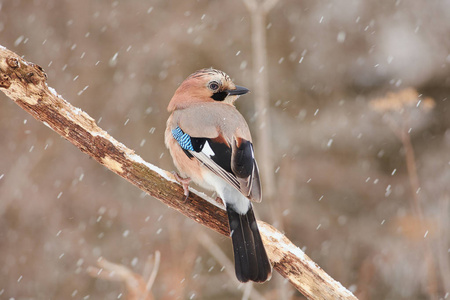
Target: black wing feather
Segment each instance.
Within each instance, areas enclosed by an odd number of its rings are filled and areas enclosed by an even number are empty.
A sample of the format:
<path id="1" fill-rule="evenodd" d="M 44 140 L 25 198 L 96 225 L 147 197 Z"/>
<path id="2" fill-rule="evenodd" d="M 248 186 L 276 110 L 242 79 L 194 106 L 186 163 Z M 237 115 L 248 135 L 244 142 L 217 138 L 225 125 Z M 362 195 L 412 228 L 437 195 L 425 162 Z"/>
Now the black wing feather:
<path id="1" fill-rule="evenodd" d="M 196 137 L 190 137 L 192 146 L 194 150 L 186 150 L 184 151 L 189 158 L 196 158 L 215 174 L 221 177 L 241 192 L 247 197 L 254 201 L 261 202 L 260 184 L 258 170 L 254 156 L 253 147 L 251 142 L 243 139 L 237 139 L 231 148 L 224 140 L 217 138 L 213 139 Z M 205 148 L 206 143 L 211 148 L 208 152 Z"/>
<path id="2" fill-rule="evenodd" d="M 201 152 L 203 149 L 206 142 L 208 143 L 214 153 L 215 154 L 209 157 L 219 166 L 227 172 L 234 174 L 233 173 L 231 166 L 232 149 L 227 145 L 223 143 L 214 141 L 213 139 L 205 138 L 201 138 L 191 137 L 191 141 L 195 152 Z"/>
<path id="3" fill-rule="evenodd" d="M 252 174 L 254 166 L 253 148 L 251 142 L 245 140 L 241 140 L 239 147 L 236 141 L 236 147 L 234 150 L 232 161 L 232 170 L 235 175 L 240 178 L 248 178 Z"/>

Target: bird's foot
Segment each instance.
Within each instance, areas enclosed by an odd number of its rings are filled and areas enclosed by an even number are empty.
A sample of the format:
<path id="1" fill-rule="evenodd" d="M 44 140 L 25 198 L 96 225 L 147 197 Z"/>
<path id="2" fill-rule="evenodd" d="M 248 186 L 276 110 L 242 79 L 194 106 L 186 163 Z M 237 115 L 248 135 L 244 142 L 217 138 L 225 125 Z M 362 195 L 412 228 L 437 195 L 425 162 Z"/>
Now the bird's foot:
<path id="1" fill-rule="evenodd" d="M 225 206 L 224 202 L 223 201 L 220 197 L 216 197 L 215 201 L 219 204 Z"/>
<path id="2" fill-rule="evenodd" d="M 184 202 L 186 202 L 188 201 L 189 193 L 189 183 L 191 182 L 191 178 L 188 177 L 186 178 L 181 177 L 177 172 L 172 172 L 172 173 L 179 184 L 183 187 L 184 195 L 185 197 Z"/>

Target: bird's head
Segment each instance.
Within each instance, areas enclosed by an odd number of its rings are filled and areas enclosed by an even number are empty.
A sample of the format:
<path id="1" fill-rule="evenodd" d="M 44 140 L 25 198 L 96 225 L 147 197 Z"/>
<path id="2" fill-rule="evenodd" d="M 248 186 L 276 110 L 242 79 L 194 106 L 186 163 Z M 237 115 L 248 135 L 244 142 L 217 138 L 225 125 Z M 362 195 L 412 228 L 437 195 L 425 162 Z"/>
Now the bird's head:
<path id="1" fill-rule="evenodd" d="M 184 80 L 176 91 L 169 104 L 168 109 L 169 112 L 186 107 L 191 104 L 205 102 L 219 102 L 233 105 L 234 101 L 241 95 L 248 93 L 248 89 L 234 84 L 228 75 L 221 71 L 210 68 L 211 69 L 202 69 L 192 74 Z"/>

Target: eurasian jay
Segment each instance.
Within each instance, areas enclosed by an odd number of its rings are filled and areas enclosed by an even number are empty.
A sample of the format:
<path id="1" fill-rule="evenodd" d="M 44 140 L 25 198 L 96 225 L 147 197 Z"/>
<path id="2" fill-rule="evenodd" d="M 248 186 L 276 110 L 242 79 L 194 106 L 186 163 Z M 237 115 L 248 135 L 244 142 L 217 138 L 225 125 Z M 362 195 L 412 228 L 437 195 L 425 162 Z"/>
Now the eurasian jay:
<path id="1" fill-rule="evenodd" d="M 253 281 L 262 283 L 271 278 L 271 267 L 258 228 L 252 207 L 251 201 L 261 202 L 261 187 L 258 168 L 255 158 L 250 132 L 246 121 L 234 106 L 234 102 L 240 96 L 250 91 L 246 88 L 234 85 L 229 76 L 221 71 L 213 69 L 202 69 L 192 74 L 182 82 L 169 103 L 168 110 L 171 114 L 168 120 L 165 135 L 165 143 L 169 150 L 175 165 L 179 172 L 177 179 L 183 186 L 186 198 L 188 194 L 188 185 L 191 180 L 204 188 L 215 191 L 225 204 L 227 212 L 234 253 L 236 277 L 241 282 Z"/>

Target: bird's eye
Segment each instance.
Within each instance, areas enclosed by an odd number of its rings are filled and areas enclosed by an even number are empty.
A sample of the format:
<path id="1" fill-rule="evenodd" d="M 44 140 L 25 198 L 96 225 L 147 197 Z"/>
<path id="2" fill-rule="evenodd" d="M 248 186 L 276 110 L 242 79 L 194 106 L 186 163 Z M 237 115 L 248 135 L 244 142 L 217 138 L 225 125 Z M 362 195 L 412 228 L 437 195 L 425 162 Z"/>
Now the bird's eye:
<path id="1" fill-rule="evenodd" d="M 208 86 L 210 90 L 211 89 L 213 91 L 215 91 L 219 89 L 219 85 L 218 82 L 214 81 L 211 81 Z"/>

